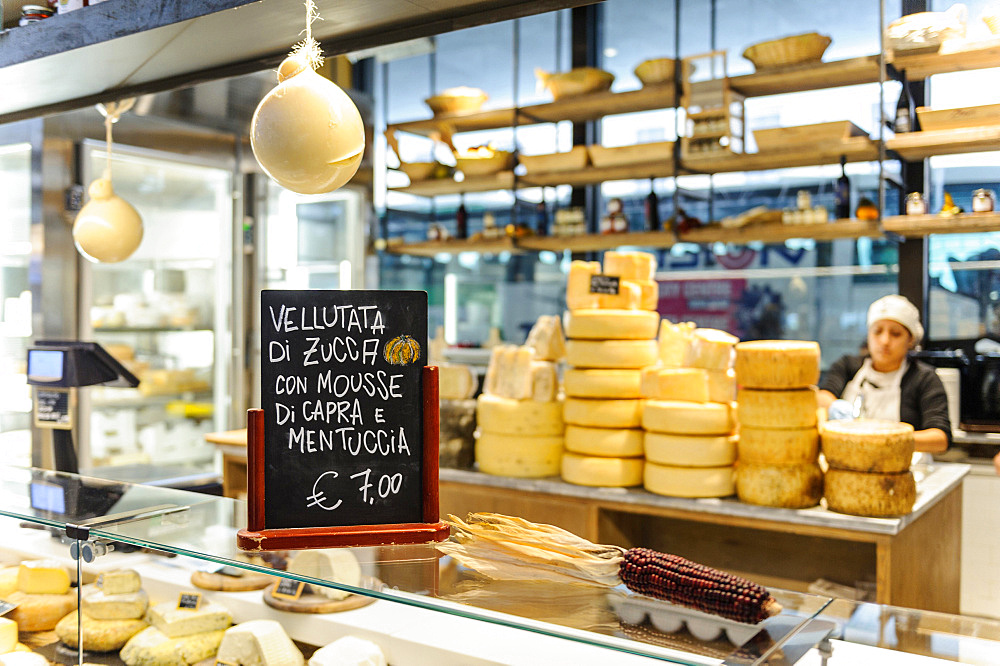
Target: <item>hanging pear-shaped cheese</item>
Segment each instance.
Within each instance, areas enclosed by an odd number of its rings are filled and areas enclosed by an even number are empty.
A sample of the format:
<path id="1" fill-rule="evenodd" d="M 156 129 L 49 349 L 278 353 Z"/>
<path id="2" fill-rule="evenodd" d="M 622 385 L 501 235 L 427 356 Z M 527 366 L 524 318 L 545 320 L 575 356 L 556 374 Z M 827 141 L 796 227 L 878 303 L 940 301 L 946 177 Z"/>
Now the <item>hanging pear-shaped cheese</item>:
<path id="1" fill-rule="evenodd" d="M 316 73 L 302 56 L 293 55 L 285 59 L 278 70 L 279 85 L 269 92 L 257 107 L 252 120 L 251 143 L 254 155 L 266 173 L 285 188 L 301 194 L 315 194 L 333 191 L 348 182 L 358 169 L 363 155 L 365 142 L 363 121 L 357 108 L 346 93 L 332 82 Z"/>
<path id="2" fill-rule="evenodd" d="M 90 201 L 79 211 L 72 229 L 74 241 L 79 252 L 88 259 L 94 262 L 116 263 L 127 259 L 139 246 L 143 237 L 142 219 L 134 207 L 114 193 L 111 181 L 105 178 L 98 178 L 91 183 L 88 190 Z"/>

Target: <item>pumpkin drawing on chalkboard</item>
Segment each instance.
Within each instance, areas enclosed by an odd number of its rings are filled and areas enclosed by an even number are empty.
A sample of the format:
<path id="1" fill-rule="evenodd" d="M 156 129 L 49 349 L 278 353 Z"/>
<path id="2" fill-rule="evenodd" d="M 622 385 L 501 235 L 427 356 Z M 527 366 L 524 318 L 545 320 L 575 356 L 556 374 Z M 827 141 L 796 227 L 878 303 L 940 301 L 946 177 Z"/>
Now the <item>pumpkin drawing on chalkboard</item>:
<path id="1" fill-rule="evenodd" d="M 420 356 L 420 345 L 415 339 L 408 335 L 400 335 L 390 340 L 386 345 L 384 349 L 384 357 L 387 362 L 393 365 L 408 365 L 417 361 Z"/>

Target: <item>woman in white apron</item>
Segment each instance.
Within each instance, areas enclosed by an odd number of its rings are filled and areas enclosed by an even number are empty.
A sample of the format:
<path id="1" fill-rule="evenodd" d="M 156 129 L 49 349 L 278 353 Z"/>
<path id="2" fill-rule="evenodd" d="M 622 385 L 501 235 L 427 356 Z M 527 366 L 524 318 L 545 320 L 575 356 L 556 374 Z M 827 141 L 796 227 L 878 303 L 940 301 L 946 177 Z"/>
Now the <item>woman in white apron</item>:
<path id="1" fill-rule="evenodd" d="M 915 429 L 916 451 L 932 453 L 945 451 L 950 443 L 951 430 L 945 390 L 933 367 L 909 357 L 908 353 L 922 338 L 923 332 L 917 308 L 903 296 L 891 295 L 875 301 L 868 310 L 867 356 L 845 356 L 838 360 L 826 374 L 820 384 L 819 401 L 821 407 L 828 408 L 836 400 L 846 401 L 841 404 L 856 418 L 883 419 L 910 423 Z"/>

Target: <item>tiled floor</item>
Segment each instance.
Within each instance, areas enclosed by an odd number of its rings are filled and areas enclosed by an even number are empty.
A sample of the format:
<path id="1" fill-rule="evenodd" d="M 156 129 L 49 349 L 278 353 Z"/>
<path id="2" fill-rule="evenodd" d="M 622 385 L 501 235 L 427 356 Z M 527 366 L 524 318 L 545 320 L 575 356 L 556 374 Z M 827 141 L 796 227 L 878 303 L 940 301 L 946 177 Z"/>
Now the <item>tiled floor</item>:
<path id="1" fill-rule="evenodd" d="M 982 616 L 1000 619 L 1000 478 L 994 472 L 992 466 L 976 465 L 970 475 L 965 478 L 963 489 L 962 562 L 961 573 L 961 614 L 966 615 Z"/>

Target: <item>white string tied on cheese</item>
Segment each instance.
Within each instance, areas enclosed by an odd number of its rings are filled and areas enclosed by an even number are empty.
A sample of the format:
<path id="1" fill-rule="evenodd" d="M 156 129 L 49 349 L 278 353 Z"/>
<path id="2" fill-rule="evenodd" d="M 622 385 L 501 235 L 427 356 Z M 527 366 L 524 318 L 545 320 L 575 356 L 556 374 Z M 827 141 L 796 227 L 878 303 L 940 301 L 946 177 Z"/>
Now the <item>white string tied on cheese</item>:
<path id="1" fill-rule="evenodd" d="M 97 110 L 101 113 L 104 118 L 106 146 L 106 164 L 102 178 L 111 181 L 111 159 L 112 137 L 112 125 L 120 119 L 122 115 L 131 109 L 136 102 L 136 98 L 127 98 L 119 101 L 96 105 Z"/>

